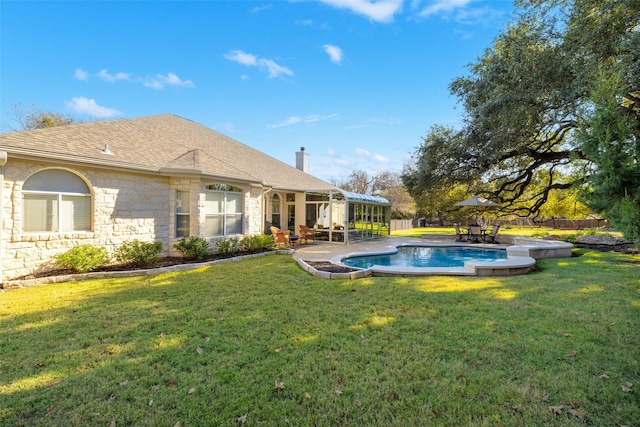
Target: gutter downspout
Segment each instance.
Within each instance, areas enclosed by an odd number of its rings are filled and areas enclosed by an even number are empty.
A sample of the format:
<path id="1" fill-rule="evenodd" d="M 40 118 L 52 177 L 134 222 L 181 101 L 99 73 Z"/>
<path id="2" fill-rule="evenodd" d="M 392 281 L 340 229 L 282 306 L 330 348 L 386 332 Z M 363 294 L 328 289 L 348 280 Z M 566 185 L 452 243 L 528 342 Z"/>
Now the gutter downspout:
<path id="1" fill-rule="evenodd" d="M 4 240 L 4 227 L 3 229 L 4 221 L 4 166 L 7 162 L 8 154 L 4 151 L 0 151 L 0 289 L 4 288 L 3 287 L 3 267 L 5 247 Z"/>

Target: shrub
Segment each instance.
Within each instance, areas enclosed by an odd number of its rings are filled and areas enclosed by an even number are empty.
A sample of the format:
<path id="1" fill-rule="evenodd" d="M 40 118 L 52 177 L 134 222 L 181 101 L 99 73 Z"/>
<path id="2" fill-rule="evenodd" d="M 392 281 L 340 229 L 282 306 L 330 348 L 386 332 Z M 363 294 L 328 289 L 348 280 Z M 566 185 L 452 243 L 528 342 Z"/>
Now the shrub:
<path id="1" fill-rule="evenodd" d="M 607 233 L 603 233 L 595 229 L 585 229 L 579 231 L 575 233 L 565 235 L 563 238 L 564 242 L 575 243 L 578 237 L 582 236 L 591 235 L 607 235 Z"/>
<path id="2" fill-rule="evenodd" d="M 232 255 L 238 252 L 240 248 L 239 247 L 239 239 L 236 237 L 232 237 L 230 238 L 222 239 L 215 241 L 215 252 L 220 255 Z"/>
<path id="3" fill-rule="evenodd" d="M 531 235 L 532 238 L 542 238 L 546 237 L 549 233 L 547 231 L 543 230 L 539 230 L 539 231 L 532 232 Z"/>
<path id="4" fill-rule="evenodd" d="M 55 257 L 55 262 L 60 268 L 71 269 L 77 272 L 88 272 L 96 269 L 109 263 L 109 256 L 107 250 L 103 247 L 97 247 L 87 244 L 77 246 Z"/>
<path id="5" fill-rule="evenodd" d="M 202 260 L 206 258 L 210 255 L 210 251 L 209 244 L 204 238 L 193 236 L 195 237 L 184 237 L 179 240 L 178 243 L 174 244 L 174 248 L 178 251 L 185 257 L 189 259 L 196 260 Z"/>
<path id="6" fill-rule="evenodd" d="M 162 243 L 158 241 L 154 242 L 141 242 L 136 239 L 124 242 L 118 249 L 116 253 L 116 259 L 120 262 L 136 266 L 143 266 L 153 264 L 159 260 L 159 255 L 162 250 Z"/>
<path id="7" fill-rule="evenodd" d="M 257 234 L 255 235 L 246 236 L 240 241 L 240 245 L 246 252 L 253 252 L 266 249 L 271 249 L 274 245 L 274 240 L 272 235 Z"/>

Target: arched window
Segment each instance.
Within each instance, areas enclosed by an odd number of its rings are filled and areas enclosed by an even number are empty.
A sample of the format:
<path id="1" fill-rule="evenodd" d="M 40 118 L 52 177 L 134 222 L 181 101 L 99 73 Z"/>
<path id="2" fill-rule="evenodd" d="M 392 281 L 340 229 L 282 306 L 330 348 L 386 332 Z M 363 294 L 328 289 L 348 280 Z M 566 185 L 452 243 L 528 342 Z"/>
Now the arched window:
<path id="1" fill-rule="evenodd" d="M 61 169 L 48 169 L 36 173 L 27 179 L 23 186 L 23 207 L 23 232 L 58 232 L 91 231 L 91 193 L 85 182 L 75 174 Z"/>

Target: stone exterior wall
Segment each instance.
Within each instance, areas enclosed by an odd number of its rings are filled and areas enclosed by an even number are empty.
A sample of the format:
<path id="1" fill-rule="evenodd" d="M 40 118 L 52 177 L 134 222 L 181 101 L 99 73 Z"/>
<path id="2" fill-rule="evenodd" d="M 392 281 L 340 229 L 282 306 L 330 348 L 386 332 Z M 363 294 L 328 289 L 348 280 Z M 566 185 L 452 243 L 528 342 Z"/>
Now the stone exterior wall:
<path id="1" fill-rule="evenodd" d="M 250 186 L 245 198 L 245 229 L 247 234 L 252 235 L 261 233 L 263 230 L 263 219 L 264 215 L 263 208 L 263 198 L 262 196 L 263 192 L 262 187 L 256 186 Z"/>
<path id="2" fill-rule="evenodd" d="M 0 277 L 3 281 L 30 274 L 39 270 L 51 268 L 50 260 L 53 256 L 64 252 L 75 245 L 86 244 L 105 247 L 112 255 L 124 241 L 136 239 L 147 242 L 160 240 L 163 244 L 163 255 L 178 255 L 173 246 L 175 242 L 175 201 L 177 191 L 189 191 L 191 196 L 190 216 L 190 235 L 205 237 L 205 184 L 199 176 L 187 177 L 170 177 L 114 171 L 88 167 L 54 166 L 69 171 L 84 179 L 92 193 L 93 219 L 93 230 L 85 232 L 61 233 L 22 233 L 22 188 L 25 181 L 34 173 L 53 166 L 46 164 L 23 161 L 9 158 L 2 170 L 2 252 L 0 258 L 2 266 Z M 262 233 L 262 186 L 248 185 L 239 186 L 245 192 L 243 229 L 246 235 Z"/>
<path id="3" fill-rule="evenodd" d="M 154 177 L 89 168 L 61 167 L 81 177 L 85 181 L 92 192 L 93 220 L 93 231 L 61 233 L 22 233 L 22 187 L 26 179 L 34 173 L 51 167 L 51 165 L 31 163 L 10 159 L 4 167 L 4 186 L 2 194 L 3 221 L 2 228 L 3 247 L 2 262 L 2 279 L 5 280 L 34 272 L 40 269 L 50 268 L 48 262 L 54 255 L 62 253 L 74 246 L 84 244 L 103 246 L 112 254 L 124 241 L 135 239 L 143 241 L 162 241 L 165 253 L 167 253 L 169 242 L 169 179 L 164 177 Z"/>

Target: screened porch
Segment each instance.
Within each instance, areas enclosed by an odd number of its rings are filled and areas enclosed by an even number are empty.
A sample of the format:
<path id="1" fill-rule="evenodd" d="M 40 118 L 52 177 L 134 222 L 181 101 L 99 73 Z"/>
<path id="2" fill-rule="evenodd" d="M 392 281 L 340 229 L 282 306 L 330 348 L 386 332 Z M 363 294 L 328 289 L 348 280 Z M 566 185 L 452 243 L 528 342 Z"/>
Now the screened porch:
<path id="1" fill-rule="evenodd" d="M 317 240 L 346 243 L 359 241 L 390 234 L 391 205 L 386 198 L 342 191 L 330 191 L 328 192 L 307 192 L 305 196 L 305 225 L 315 230 Z"/>

